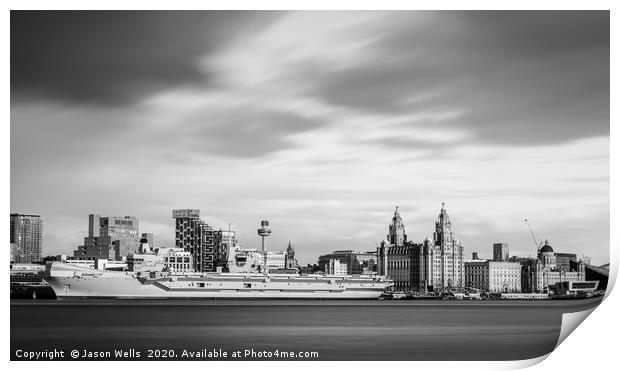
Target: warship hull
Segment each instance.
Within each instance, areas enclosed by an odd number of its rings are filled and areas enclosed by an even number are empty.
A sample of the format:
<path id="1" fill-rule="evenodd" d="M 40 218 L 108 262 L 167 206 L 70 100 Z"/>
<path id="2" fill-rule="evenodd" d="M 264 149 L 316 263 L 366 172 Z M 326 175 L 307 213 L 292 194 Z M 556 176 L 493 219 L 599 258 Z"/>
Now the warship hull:
<path id="1" fill-rule="evenodd" d="M 102 271 L 53 262 L 47 267 L 44 278 L 50 285 L 59 299 L 76 298 L 157 299 L 378 299 L 384 291 L 391 286 L 392 282 L 381 277 L 320 276 L 242 274 L 200 274 L 172 275 L 157 277 L 143 277 L 133 272 Z"/>

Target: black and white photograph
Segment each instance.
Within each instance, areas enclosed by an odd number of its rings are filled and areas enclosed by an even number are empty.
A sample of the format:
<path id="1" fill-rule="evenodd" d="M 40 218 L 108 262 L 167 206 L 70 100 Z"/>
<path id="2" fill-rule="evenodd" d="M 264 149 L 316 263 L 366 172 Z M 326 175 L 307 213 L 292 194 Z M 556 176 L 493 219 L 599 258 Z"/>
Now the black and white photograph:
<path id="1" fill-rule="evenodd" d="M 589 313 L 606 299 L 616 275 L 610 273 L 610 10 L 10 10 L 10 201 L 10 360 L 16 363 L 39 361 L 273 361 L 515 361 L 543 359 L 562 341 L 564 313 Z"/>

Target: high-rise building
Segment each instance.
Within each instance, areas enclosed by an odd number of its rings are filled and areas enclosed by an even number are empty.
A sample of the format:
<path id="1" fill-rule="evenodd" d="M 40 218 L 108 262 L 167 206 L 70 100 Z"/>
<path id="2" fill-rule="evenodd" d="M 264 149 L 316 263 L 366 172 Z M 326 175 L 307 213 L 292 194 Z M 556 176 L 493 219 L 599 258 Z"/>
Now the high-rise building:
<path id="1" fill-rule="evenodd" d="M 200 219 L 200 210 L 196 209 L 181 209 L 172 211 L 172 216 L 175 220 L 175 244 L 177 248 L 181 248 L 191 253 L 193 259 L 194 269 L 198 272 L 211 272 L 215 271 L 215 250 L 214 231 L 208 224 Z"/>
<path id="2" fill-rule="evenodd" d="M 435 225 L 435 232 L 432 239 L 428 238 L 424 241 L 423 258 L 423 281 L 430 290 L 441 291 L 453 287 L 462 287 L 464 284 L 464 259 L 463 248 L 459 241 L 456 239 L 452 230 L 452 224 L 445 208 L 445 203 L 442 203 L 442 207 Z"/>
<path id="3" fill-rule="evenodd" d="M 500 262 L 506 262 L 510 260 L 508 244 L 506 243 L 494 243 L 493 246 L 493 261 Z"/>
<path id="4" fill-rule="evenodd" d="M 214 255 L 215 265 L 223 267 L 227 264 L 229 255 L 234 248 L 237 244 L 236 234 L 235 231 L 229 230 L 221 230 L 214 231 Z"/>
<path id="5" fill-rule="evenodd" d="M 139 223 L 138 218 L 132 216 L 114 217 L 116 216 L 102 217 L 98 214 L 89 214 L 88 221 L 88 236 L 84 237 L 84 244 L 79 246 L 74 252 L 75 259 L 101 259 L 120 260 L 132 253 L 138 251 L 140 242 L 139 231 Z"/>
<path id="6" fill-rule="evenodd" d="M 12 213 L 10 216 L 10 243 L 12 247 L 13 254 L 12 261 L 18 263 L 29 263 L 41 261 L 42 247 L 42 234 L 43 224 L 40 215 L 33 215 Z"/>
<path id="7" fill-rule="evenodd" d="M 100 217 L 100 234 L 110 236 L 112 241 L 117 243 L 119 248 L 118 256 L 125 257 L 131 253 L 138 251 L 141 238 L 139 234 L 139 223 L 138 218 L 131 216 L 115 217 L 117 216 L 112 216 L 108 217 Z"/>

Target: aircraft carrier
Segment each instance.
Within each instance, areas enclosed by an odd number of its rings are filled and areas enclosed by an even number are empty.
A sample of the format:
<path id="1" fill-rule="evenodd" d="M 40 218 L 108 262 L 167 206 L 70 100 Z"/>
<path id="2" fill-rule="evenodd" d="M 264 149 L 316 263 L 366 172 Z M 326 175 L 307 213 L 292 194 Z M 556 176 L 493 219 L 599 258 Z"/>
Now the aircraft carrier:
<path id="1" fill-rule="evenodd" d="M 393 285 L 393 281 L 381 276 L 269 274 L 264 264 L 264 254 L 253 250 L 235 249 L 229 256 L 227 273 L 214 273 L 188 271 L 189 264 L 185 262 L 191 259 L 182 249 L 164 248 L 153 250 L 146 243 L 142 243 L 139 252 L 128 257 L 129 271 L 100 270 L 84 266 L 49 261 L 42 276 L 54 291 L 57 298 L 108 298 L 131 299 L 273 299 L 377 299 L 389 288 Z M 174 265 L 179 260 L 184 263 Z"/>
<path id="2" fill-rule="evenodd" d="M 145 277 L 136 272 L 108 271 L 87 268 L 56 262 L 47 264 L 44 278 L 50 285 L 58 298 L 108 298 L 131 299 L 164 299 L 168 298 L 179 299 L 248 299 L 253 298 L 276 299 L 377 299 L 393 282 L 382 277 L 364 277 L 317 275 L 276 275 L 228 273 L 198 274 L 184 274 L 180 275 L 164 274 L 151 278 L 151 274 Z"/>

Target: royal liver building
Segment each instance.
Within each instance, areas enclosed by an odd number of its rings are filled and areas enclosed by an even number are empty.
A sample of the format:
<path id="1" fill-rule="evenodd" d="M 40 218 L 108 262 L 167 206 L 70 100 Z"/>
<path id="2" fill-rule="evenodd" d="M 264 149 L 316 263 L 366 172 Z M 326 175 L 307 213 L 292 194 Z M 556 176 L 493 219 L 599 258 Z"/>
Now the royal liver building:
<path id="1" fill-rule="evenodd" d="M 442 202 L 442 207 L 435 225 L 435 232 L 432 239 L 428 237 L 424 242 L 420 258 L 421 265 L 421 278 L 420 287 L 427 286 L 427 289 L 434 290 L 442 290 L 453 287 L 460 287 L 464 286 L 464 259 L 463 248 L 452 232 L 452 224 L 445 208 L 445 204 Z"/>
<path id="2" fill-rule="evenodd" d="M 435 224 L 435 231 L 432 238 L 427 238 L 421 245 L 407 240 L 406 230 L 397 206 L 388 230 L 389 234 L 377 249 L 377 268 L 379 274 L 386 275 L 395 282 L 395 289 L 401 291 L 441 291 L 452 288 L 464 286 L 464 269 L 463 248 L 453 234 L 451 222 L 443 203 L 438 219 Z"/>

